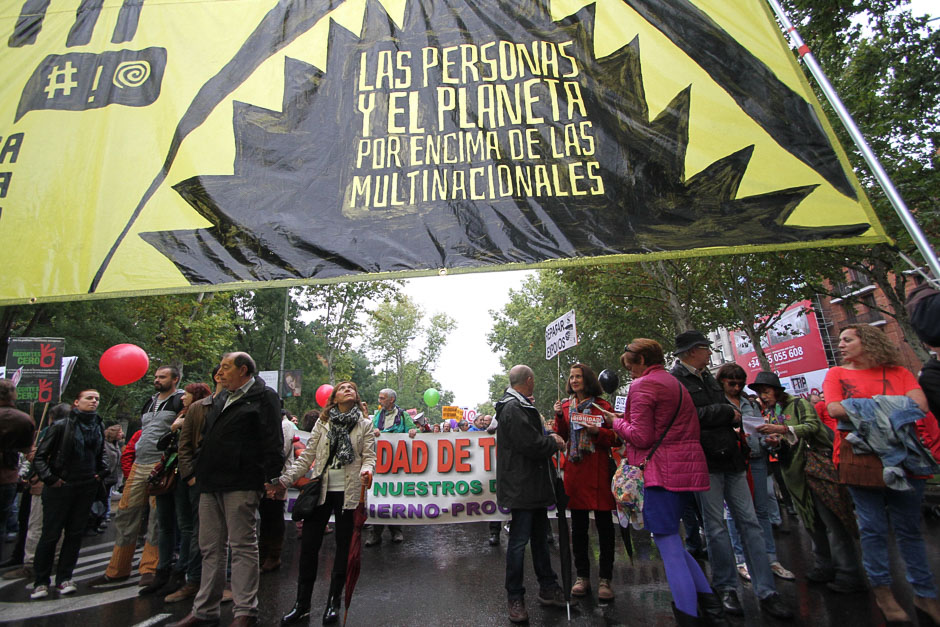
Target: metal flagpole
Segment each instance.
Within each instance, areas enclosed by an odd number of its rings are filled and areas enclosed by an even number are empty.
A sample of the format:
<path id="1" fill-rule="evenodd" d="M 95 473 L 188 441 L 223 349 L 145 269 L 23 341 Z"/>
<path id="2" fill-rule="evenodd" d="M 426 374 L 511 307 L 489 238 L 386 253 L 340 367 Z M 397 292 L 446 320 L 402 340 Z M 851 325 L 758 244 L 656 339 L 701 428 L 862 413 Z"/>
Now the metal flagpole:
<path id="1" fill-rule="evenodd" d="M 289 318 L 290 286 L 285 291 L 284 311 L 282 333 L 281 339 L 280 356 L 278 383 L 279 389 L 277 390 L 279 395 L 282 393 L 284 386 L 284 374 L 286 351 L 286 344 L 290 323 Z"/>
<path id="2" fill-rule="evenodd" d="M 862 154 L 924 259 L 933 273 L 934 281 L 940 280 L 940 261 L 923 232 L 875 155 L 810 50 L 801 37 L 778 0 L 767 0 L 799 54 Z"/>

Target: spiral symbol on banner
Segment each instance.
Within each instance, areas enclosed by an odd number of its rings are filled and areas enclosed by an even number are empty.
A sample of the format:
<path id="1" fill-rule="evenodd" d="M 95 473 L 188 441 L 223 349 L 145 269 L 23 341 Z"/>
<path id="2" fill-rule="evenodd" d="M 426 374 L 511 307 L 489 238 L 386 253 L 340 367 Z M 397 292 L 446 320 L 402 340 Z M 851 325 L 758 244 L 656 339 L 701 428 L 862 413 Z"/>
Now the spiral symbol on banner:
<path id="1" fill-rule="evenodd" d="M 150 75 L 150 64 L 146 61 L 140 60 L 134 61 L 125 61 L 120 63 L 115 70 L 112 83 L 119 88 L 130 87 L 138 87 L 145 83 Z"/>

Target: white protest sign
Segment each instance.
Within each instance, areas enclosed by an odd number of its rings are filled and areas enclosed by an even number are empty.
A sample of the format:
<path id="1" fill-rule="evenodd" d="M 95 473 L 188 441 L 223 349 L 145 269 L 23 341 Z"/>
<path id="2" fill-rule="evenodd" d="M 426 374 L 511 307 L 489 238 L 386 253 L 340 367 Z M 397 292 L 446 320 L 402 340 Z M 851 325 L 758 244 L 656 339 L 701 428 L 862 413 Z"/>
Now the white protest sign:
<path id="1" fill-rule="evenodd" d="M 625 412 L 627 396 L 616 396 L 614 406 L 615 412 L 620 413 Z"/>
<path id="2" fill-rule="evenodd" d="M 585 426 L 593 426 L 598 427 L 602 425 L 604 417 L 591 414 L 574 412 L 571 412 L 569 416 L 569 421 L 572 423 L 579 424 Z"/>
<path id="3" fill-rule="evenodd" d="M 546 360 L 551 359 L 561 352 L 578 344 L 574 309 L 565 314 L 546 326 L 545 332 L 546 348 Z"/>

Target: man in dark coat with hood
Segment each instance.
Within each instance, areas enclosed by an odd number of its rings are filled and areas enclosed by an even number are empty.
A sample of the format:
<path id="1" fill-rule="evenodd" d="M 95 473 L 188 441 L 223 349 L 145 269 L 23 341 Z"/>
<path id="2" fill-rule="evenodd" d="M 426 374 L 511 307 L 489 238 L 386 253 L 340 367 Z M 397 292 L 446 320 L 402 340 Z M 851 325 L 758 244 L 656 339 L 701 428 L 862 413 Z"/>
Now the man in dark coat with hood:
<path id="1" fill-rule="evenodd" d="M 551 465 L 551 457 L 565 446 L 563 439 L 555 433 L 545 433 L 539 413 L 530 400 L 534 390 L 534 375 L 532 369 L 524 365 L 516 365 L 509 371 L 510 386 L 496 406 L 497 432 L 497 498 L 500 506 L 511 509 L 511 524 L 507 549 L 505 585 L 509 603 L 509 617 L 512 622 L 526 622 L 528 617 L 524 601 L 525 590 L 523 579 L 525 547 L 531 541 L 532 560 L 540 588 L 538 599 L 544 605 L 566 606 L 565 598 L 551 565 L 547 537 L 550 530 L 546 507 L 555 504 L 553 485 L 555 472 Z"/>

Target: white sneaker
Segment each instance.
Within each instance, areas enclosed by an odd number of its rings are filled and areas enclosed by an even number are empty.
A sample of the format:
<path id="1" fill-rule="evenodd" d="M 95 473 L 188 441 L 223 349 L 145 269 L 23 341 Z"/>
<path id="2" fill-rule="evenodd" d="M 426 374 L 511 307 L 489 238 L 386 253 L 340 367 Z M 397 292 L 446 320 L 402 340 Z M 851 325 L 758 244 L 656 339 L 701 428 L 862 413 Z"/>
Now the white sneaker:
<path id="1" fill-rule="evenodd" d="M 49 594 L 47 585 L 37 585 L 30 596 L 33 600 L 47 597 Z"/>
<path id="2" fill-rule="evenodd" d="M 71 594 L 77 591 L 77 586 L 72 580 L 68 580 L 57 585 L 57 587 L 59 594 L 64 595 Z"/>
<path id="3" fill-rule="evenodd" d="M 774 575 L 782 579 L 787 580 L 795 580 L 795 575 L 790 571 L 781 565 L 779 561 L 775 561 L 770 564 L 771 569 Z"/>

